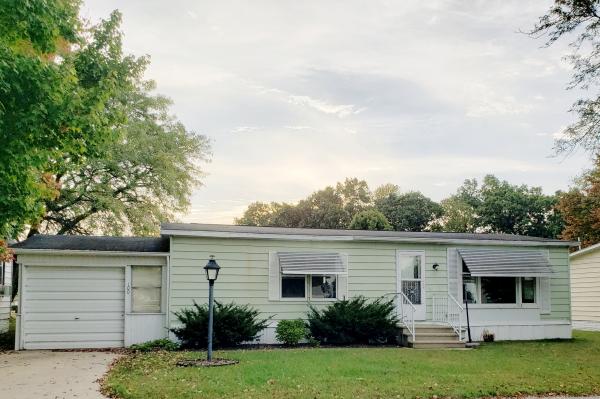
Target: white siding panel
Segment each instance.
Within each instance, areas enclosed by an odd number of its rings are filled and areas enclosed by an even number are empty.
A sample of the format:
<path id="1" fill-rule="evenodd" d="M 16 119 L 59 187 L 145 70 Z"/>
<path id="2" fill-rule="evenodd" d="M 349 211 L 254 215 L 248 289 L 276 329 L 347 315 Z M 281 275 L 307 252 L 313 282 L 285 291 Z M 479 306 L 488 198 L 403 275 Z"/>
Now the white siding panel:
<path id="1" fill-rule="evenodd" d="M 23 343 L 25 349 L 95 348 L 124 346 L 124 267 L 26 266 L 25 278 L 23 288 L 25 300 L 22 319 L 23 325 Z"/>

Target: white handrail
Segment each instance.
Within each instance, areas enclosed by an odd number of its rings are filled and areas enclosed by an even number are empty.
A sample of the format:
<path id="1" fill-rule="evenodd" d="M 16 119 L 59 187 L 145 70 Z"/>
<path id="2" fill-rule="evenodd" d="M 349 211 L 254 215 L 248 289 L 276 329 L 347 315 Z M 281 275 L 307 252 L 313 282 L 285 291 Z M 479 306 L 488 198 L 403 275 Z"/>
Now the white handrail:
<path id="1" fill-rule="evenodd" d="M 403 292 L 396 293 L 396 295 L 399 295 L 400 302 L 401 316 L 401 321 L 404 325 L 409 331 L 412 337 L 412 342 L 415 342 L 415 316 L 416 308 L 410 300 Z M 407 305 L 410 312 L 406 312 L 405 309 Z"/>
<path id="2" fill-rule="evenodd" d="M 463 306 L 457 301 L 455 297 L 449 294 L 445 297 L 433 297 L 433 311 L 432 318 L 434 322 L 441 322 L 449 325 L 456 333 L 461 341 L 463 340 L 462 321 Z"/>
<path id="3" fill-rule="evenodd" d="M 448 293 L 448 297 L 450 300 L 448 304 L 448 321 L 450 325 L 459 336 L 459 340 L 463 341 L 462 333 L 463 335 L 462 326 L 462 313 L 464 309 L 462 305 L 458 302 L 454 296 Z"/>

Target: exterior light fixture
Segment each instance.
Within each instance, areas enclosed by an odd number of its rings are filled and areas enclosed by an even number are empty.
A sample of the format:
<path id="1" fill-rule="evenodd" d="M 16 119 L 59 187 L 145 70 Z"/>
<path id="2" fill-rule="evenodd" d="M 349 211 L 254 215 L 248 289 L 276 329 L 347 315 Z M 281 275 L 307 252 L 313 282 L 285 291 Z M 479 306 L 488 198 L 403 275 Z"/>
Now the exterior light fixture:
<path id="1" fill-rule="evenodd" d="M 434 263 L 432 266 L 435 271 L 437 271 L 439 267 L 439 264 L 438 263 Z"/>
<path id="2" fill-rule="evenodd" d="M 220 267 L 214 258 L 214 255 L 211 255 L 209 260 L 204 269 L 206 273 L 207 280 L 209 281 L 209 309 L 208 332 L 207 359 L 208 362 L 212 361 L 213 328 L 213 318 L 214 298 L 213 293 L 214 283 L 217 279 Z"/>

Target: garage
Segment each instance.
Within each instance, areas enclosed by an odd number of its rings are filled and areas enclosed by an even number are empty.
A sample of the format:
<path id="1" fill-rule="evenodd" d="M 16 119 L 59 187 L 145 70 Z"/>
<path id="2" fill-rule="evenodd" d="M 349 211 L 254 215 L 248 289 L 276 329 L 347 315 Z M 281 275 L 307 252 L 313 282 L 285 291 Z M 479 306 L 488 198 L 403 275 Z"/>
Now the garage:
<path id="1" fill-rule="evenodd" d="M 107 348 L 124 346 L 125 277 L 124 267 L 85 267 L 27 266 L 25 272 L 26 279 L 23 292 L 26 303 L 25 313 L 22 319 L 23 325 L 23 345 L 25 349 Z"/>
<path id="2" fill-rule="evenodd" d="M 18 306 L 15 349 L 53 349 L 116 348 L 166 336 L 166 297 L 165 293 L 169 244 L 168 238 L 105 237 L 81 236 L 36 236 L 14 245 L 20 277 L 18 286 L 19 304 Z M 152 284 L 152 288 L 144 287 L 147 281 Z M 140 295 L 149 292 L 153 295 Z"/>

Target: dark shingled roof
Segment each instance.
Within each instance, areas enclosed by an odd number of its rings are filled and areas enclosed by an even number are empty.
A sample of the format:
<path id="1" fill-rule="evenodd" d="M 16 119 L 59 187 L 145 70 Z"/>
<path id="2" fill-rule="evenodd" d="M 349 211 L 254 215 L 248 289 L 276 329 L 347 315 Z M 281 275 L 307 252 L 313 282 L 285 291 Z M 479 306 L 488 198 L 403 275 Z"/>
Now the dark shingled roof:
<path id="1" fill-rule="evenodd" d="M 179 230 L 183 236 L 187 232 L 195 232 L 234 233 L 263 235 L 281 235 L 300 236 L 304 235 L 311 236 L 345 236 L 358 239 L 376 237 L 381 239 L 390 238 L 411 239 L 420 240 L 424 239 L 433 240 L 469 240 L 518 242 L 545 243 L 551 243 L 568 246 L 576 243 L 562 240 L 507 234 L 465 233 L 437 232 L 419 232 L 385 231 L 353 230 L 296 228 L 266 227 L 214 224 L 180 223 L 163 223 L 160 230 L 164 234 L 177 234 Z"/>
<path id="2" fill-rule="evenodd" d="M 60 235 L 34 235 L 21 242 L 9 246 L 15 249 L 36 249 L 59 250 L 106 251 L 129 252 L 169 252 L 169 237 L 122 237 L 100 236 Z"/>

